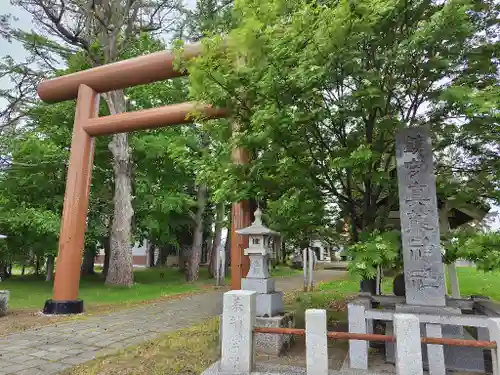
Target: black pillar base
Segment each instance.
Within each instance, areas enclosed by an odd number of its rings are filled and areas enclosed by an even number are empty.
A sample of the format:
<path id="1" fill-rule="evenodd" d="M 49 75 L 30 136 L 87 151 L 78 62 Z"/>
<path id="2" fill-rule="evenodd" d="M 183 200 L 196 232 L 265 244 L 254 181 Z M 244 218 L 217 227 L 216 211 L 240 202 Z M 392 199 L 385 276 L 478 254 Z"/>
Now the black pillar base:
<path id="1" fill-rule="evenodd" d="M 362 279 L 360 283 L 360 292 L 371 293 L 369 294 L 375 295 L 377 286 L 376 279 Z"/>
<path id="2" fill-rule="evenodd" d="M 57 315 L 79 314 L 83 312 L 83 300 L 77 299 L 78 300 L 60 301 L 55 301 L 51 299 L 46 301 L 43 311 L 44 314 Z"/>
<path id="3" fill-rule="evenodd" d="M 404 273 L 401 273 L 396 276 L 393 281 L 393 293 L 396 297 L 397 296 L 405 297 L 405 282 Z"/>

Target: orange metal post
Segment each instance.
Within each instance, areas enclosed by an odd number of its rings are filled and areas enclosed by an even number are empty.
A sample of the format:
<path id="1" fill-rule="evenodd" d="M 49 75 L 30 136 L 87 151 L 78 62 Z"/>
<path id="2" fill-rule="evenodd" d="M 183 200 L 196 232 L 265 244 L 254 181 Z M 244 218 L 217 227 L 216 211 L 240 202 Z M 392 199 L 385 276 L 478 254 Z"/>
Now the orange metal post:
<path id="1" fill-rule="evenodd" d="M 251 224 L 251 206 L 249 201 L 240 201 L 242 202 L 233 203 L 232 208 L 231 256 L 231 289 L 236 290 L 241 289 L 241 279 L 247 275 L 249 270 L 249 257 L 244 255 L 244 249 L 248 247 L 248 236 L 243 236 L 236 233 L 236 230 L 244 228 Z M 238 164 L 248 164 L 249 160 L 249 155 L 247 151 L 241 148 L 236 148 L 233 153 L 233 161 Z"/>
<path id="2" fill-rule="evenodd" d="M 63 212 L 62 216 L 59 243 L 59 249 L 56 266 L 56 274 L 54 288 L 53 299 L 46 302 L 44 312 L 50 314 L 78 313 L 83 311 L 83 301 L 78 300 L 78 295 L 80 276 L 80 269 L 84 244 L 84 237 L 89 199 L 89 193 L 94 152 L 94 139 L 85 132 L 83 126 L 89 119 L 98 116 L 98 104 L 99 96 L 91 87 L 80 85 L 78 95 L 68 170 Z"/>

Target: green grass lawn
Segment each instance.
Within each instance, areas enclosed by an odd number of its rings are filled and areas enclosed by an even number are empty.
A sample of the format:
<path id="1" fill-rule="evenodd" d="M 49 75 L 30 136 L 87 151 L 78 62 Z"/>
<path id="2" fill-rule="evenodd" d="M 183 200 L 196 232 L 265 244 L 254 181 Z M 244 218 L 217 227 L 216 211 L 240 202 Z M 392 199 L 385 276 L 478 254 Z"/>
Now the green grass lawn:
<path id="1" fill-rule="evenodd" d="M 346 301 L 351 297 L 356 295 L 359 291 L 359 278 L 349 276 L 343 279 L 331 281 L 319 284 L 314 292 L 288 294 L 286 301 L 287 307 L 297 311 L 297 320 L 298 326 L 304 325 L 303 314 L 306 309 L 314 308 L 327 309 L 328 322 L 332 323 L 347 320 Z M 494 300 L 500 301 L 500 271 L 486 273 L 479 271 L 472 267 L 458 267 L 458 272 L 461 294 L 463 298 L 475 294 L 479 294 L 487 296 Z M 383 294 L 392 294 L 392 278 L 388 278 L 383 279 L 382 288 Z"/>
<path id="2" fill-rule="evenodd" d="M 214 280 L 208 278 L 207 268 L 200 269 L 200 280 L 194 284 L 185 282 L 184 275 L 176 269 L 135 269 L 135 285 L 130 288 L 113 287 L 105 285 L 100 275 L 89 276 L 82 279 L 80 286 L 80 297 L 84 300 L 87 307 L 94 305 L 111 305 L 136 303 L 184 293 L 197 291 L 206 286 L 214 285 Z M 21 276 L 16 275 L 1 283 L 1 289 L 10 290 L 11 294 L 9 305 L 12 309 L 39 309 L 43 307 L 45 301 L 51 297 L 53 284 L 45 281 L 43 276 L 37 277 L 33 275 Z M 482 272 L 470 267 L 459 267 L 458 272 L 462 296 L 477 294 L 485 295 L 500 302 L 500 271 L 487 273 Z M 359 290 L 359 279 L 352 277 L 347 277 L 346 279 L 332 281 L 319 285 L 316 293 L 306 293 L 301 295 L 302 303 L 311 308 L 324 306 L 343 300 L 347 296 L 356 294 Z M 301 274 L 302 270 L 294 270 L 287 266 L 279 266 L 271 272 L 273 277 L 282 277 L 297 276 Z M 383 292 L 390 295 L 392 288 L 392 278 L 385 278 L 383 284 Z M 229 285 L 230 275 L 226 279 L 226 285 Z"/>
<path id="3" fill-rule="evenodd" d="M 466 297 L 475 294 L 485 295 L 495 300 L 500 301 L 500 271 L 490 272 L 484 272 L 477 270 L 473 267 L 458 267 L 457 270 L 459 280 L 459 284 L 462 297 Z M 343 298 L 347 296 L 356 294 L 359 290 L 359 279 L 351 276 L 343 280 L 338 280 L 324 283 L 319 287 L 321 291 L 328 292 L 329 298 Z M 384 278 L 382 286 L 382 290 L 384 294 L 392 294 L 392 278 Z M 321 298 L 321 293 L 315 298 Z"/>
<path id="4" fill-rule="evenodd" d="M 475 268 L 469 267 L 458 267 L 457 271 L 459 279 L 459 286 L 462 297 L 477 294 L 487 296 L 496 301 L 500 301 L 500 271 L 488 272 L 477 271 Z"/>
<path id="5" fill-rule="evenodd" d="M 129 288 L 106 286 L 102 277 L 98 274 L 82 278 L 80 285 L 80 298 L 84 300 L 86 306 L 97 304 L 111 304 L 128 303 L 159 298 L 164 296 L 191 291 L 198 289 L 208 277 L 206 270 L 202 270 L 201 282 L 190 284 L 185 282 L 183 276 L 179 271 L 172 269 L 161 270 L 157 269 L 135 270 L 135 285 Z M 25 308 L 30 309 L 40 309 L 46 300 L 51 297 L 53 282 L 45 282 L 43 276 L 39 277 L 30 275 L 25 277 L 15 276 L 1 283 L 3 289 L 10 290 L 9 307 L 13 309 Z M 164 272 L 164 278 L 160 277 L 160 272 Z"/>
<path id="6" fill-rule="evenodd" d="M 284 265 L 279 265 L 273 270 L 272 268 L 270 271 L 272 277 L 287 277 L 294 276 L 303 275 L 303 271 L 299 269 L 292 269 L 291 267 Z"/>
<path id="7" fill-rule="evenodd" d="M 126 304 L 156 299 L 167 296 L 200 290 L 204 286 L 214 285 L 214 280 L 208 278 L 208 272 L 206 268 L 200 268 L 200 280 L 195 283 L 187 283 L 183 274 L 176 269 L 164 269 L 153 268 L 149 269 L 135 269 L 135 283 L 133 287 L 129 288 L 106 286 L 103 279 L 99 274 L 82 278 L 80 285 L 80 298 L 84 300 L 86 306 Z M 45 301 L 51 297 L 53 284 L 45 281 L 45 277 L 31 275 L 21 276 L 15 275 L 0 284 L 1 289 L 10 290 L 9 308 L 14 309 L 41 309 Z M 281 277 L 292 276 L 300 273 L 300 271 L 293 270 L 286 266 L 279 266 L 272 272 L 272 276 Z M 230 275 L 226 279 L 226 285 L 229 285 Z"/>

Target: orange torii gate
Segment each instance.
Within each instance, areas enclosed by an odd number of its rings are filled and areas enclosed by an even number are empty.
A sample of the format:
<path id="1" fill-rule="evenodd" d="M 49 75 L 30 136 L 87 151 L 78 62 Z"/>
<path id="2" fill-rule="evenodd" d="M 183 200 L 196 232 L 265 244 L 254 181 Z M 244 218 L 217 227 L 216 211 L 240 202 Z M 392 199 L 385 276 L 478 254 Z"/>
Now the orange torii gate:
<path id="1" fill-rule="evenodd" d="M 195 111 L 200 112 L 207 118 L 212 119 L 227 117 L 227 112 L 204 104 L 189 102 L 133 112 L 107 116 L 98 117 L 99 94 L 111 91 L 183 76 L 187 74 L 174 69 L 174 53 L 167 51 L 163 51 L 94 68 L 41 82 L 38 88 L 38 96 L 46 102 L 56 102 L 77 99 L 75 116 L 60 233 L 53 298 L 45 303 L 44 313 L 53 314 L 68 314 L 83 312 L 83 301 L 78 298 L 81 265 L 94 151 L 94 137 L 99 136 L 190 123 L 189 115 Z M 248 273 L 249 265 L 248 257 L 243 255 L 243 249 L 248 247 L 248 238 L 237 234 L 236 230 L 249 226 L 252 220 L 249 201 L 233 203 L 232 210 L 231 252 L 231 289 L 241 289 L 241 277 Z M 184 47 L 183 58 L 188 60 L 197 56 L 202 52 L 202 44 L 193 44 Z M 248 152 L 243 149 L 235 149 L 233 153 L 234 163 L 248 164 Z"/>

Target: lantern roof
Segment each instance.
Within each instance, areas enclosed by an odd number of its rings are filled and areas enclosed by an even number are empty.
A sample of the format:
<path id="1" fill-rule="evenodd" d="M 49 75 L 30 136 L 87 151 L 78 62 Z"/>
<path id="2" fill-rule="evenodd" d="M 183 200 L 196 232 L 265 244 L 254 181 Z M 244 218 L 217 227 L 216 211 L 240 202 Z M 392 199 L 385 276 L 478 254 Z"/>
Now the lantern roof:
<path id="1" fill-rule="evenodd" d="M 273 235 L 278 236 L 280 233 L 272 230 L 266 227 L 262 222 L 262 211 L 258 207 L 254 214 L 255 218 L 254 222 L 248 227 L 237 230 L 236 229 L 236 233 L 243 235 Z"/>

